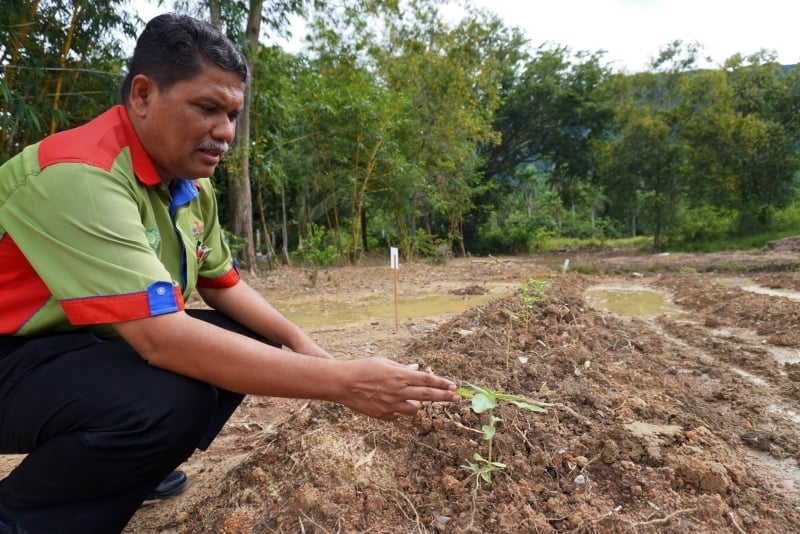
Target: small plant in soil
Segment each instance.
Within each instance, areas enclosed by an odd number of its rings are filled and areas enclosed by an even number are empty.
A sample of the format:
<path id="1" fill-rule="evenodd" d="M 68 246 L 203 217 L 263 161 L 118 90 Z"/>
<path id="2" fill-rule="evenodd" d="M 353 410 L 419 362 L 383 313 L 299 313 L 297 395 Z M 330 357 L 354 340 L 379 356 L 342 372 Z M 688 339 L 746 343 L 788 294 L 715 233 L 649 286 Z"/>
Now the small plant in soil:
<path id="1" fill-rule="evenodd" d="M 522 410 L 543 413 L 547 410 L 522 396 L 510 394 L 469 383 L 467 383 L 467 387 L 461 387 L 456 390 L 458 394 L 467 399 L 471 399 L 471 407 L 473 412 L 479 415 L 486 413 L 488 417 L 487 424 L 482 425 L 481 430 L 483 440 L 487 442 L 487 456 L 485 457 L 478 452 L 474 453 L 473 458 L 474 462 L 466 460 L 466 462 L 462 467 L 472 472 L 476 478 L 476 490 L 480 487 L 481 481 L 491 486 L 493 473 L 506 467 L 504 463 L 495 461 L 493 457 L 493 443 L 498 423 L 502 422 L 502 418 L 495 416 L 494 411 L 500 400 L 512 405 Z"/>
<path id="2" fill-rule="evenodd" d="M 536 314 L 534 310 L 537 306 L 545 301 L 545 292 L 549 289 L 551 282 L 545 279 L 530 278 L 522 286 L 520 296 L 525 312 L 525 328 L 527 331 L 531 318 Z"/>
<path id="3" fill-rule="evenodd" d="M 548 280 L 539 278 L 529 278 L 529 280 L 522 285 L 521 297 L 525 305 L 528 309 L 532 309 L 537 304 L 543 301 L 545 293 L 552 283 Z"/>
<path id="4" fill-rule="evenodd" d="M 545 293 L 552 283 L 548 280 L 534 278 L 530 278 L 521 286 L 520 296 L 520 300 L 523 306 L 523 310 L 520 314 L 509 309 L 505 310 L 508 321 L 506 332 L 506 348 L 505 361 L 506 369 L 510 368 L 510 363 L 511 343 L 514 330 L 514 322 L 522 320 L 524 325 L 524 331 L 528 330 L 531 320 L 536 314 L 535 307 L 545 301 Z"/>

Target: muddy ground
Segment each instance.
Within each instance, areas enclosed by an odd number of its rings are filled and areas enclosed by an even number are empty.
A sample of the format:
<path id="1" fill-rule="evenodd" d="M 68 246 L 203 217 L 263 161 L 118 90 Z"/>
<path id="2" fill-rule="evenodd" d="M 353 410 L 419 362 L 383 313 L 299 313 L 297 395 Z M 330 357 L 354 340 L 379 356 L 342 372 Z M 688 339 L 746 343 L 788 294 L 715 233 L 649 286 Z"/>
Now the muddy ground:
<path id="1" fill-rule="evenodd" d="M 492 441 L 492 460 L 504 464 L 492 473 L 491 485 L 464 466 L 490 454 L 481 427 L 490 423 L 488 411 L 476 415 L 468 399 L 457 405 L 426 404 L 415 417 L 388 423 L 371 420 L 330 403 L 248 397 L 209 451 L 194 454 L 183 467 L 192 480 L 186 493 L 169 501 L 141 508 L 125 533 L 545 532 L 787 533 L 800 531 L 800 408 L 800 305 L 792 292 L 800 292 L 800 249 L 796 240 L 784 240 L 758 253 L 644 255 L 615 253 L 566 252 L 547 256 L 448 259 L 444 265 L 405 264 L 398 271 L 398 299 L 407 302 L 439 295 L 488 295 L 464 312 L 426 316 L 341 318 L 335 312 L 328 325 L 307 327 L 311 335 L 340 359 L 379 355 L 414 363 L 462 384 L 472 383 L 532 400 L 548 411 L 534 413 L 502 402 L 494 410 L 496 432 Z M 342 310 L 393 297 L 393 273 L 382 264 L 335 268 L 312 275 L 298 267 L 273 270 L 252 281 L 277 307 L 290 310 L 305 304 Z M 633 316 L 615 314 L 587 296 L 597 287 L 660 292 L 668 303 L 668 313 Z M 0 474 L 14 465 L 18 457 L 0 457 Z"/>

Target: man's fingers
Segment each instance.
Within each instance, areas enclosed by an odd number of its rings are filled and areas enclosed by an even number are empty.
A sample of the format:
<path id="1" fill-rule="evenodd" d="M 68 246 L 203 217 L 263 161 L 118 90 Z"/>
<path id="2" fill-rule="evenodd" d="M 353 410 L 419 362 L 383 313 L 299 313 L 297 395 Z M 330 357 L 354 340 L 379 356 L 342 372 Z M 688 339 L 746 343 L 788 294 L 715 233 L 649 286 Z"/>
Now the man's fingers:
<path id="1" fill-rule="evenodd" d="M 408 386 L 418 386 L 427 388 L 431 388 L 455 391 L 456 387 L 455 383 L 449 380 L 430 373 L 418 371 L 419 365 L 415 363 L 411 364 L 407 364 L 405 367 L 411 371 L 408 375 L 408 379 L 407 382 Z"/>
<path id="2" fill-rule="evenodd" d="M 420 409 L 421 405 L 420 401 L 407 400 L 398 406 L 395 410 L 393 420 L 400 416 L 412 416 Z"/>
<path id="3" fill-rule="evenodd" d="M 441 389 L 428 387 L 408 386 L 403 390 L 402 395 L 406 397 L 410 400 L 436 402 L 458 402 L 462 399 L 454 390 L 448 389 Z"/>
<path id="4" fill-rule="evenodd" d="M 420 409 L 422 401 L 435 402 L 458 402 L 462 399 L 456 392 L 456 385 L 451 381 L 429 373 L 419 371 L 419 363 L 403 364 L 383 358 L 376 358 L 356 363 L 361 364 L 376 363 L 384 369 L 382 375 L 377 375 L 371 371 L 356 391 L 364 396 L 351 406 L 357 410 L 380 419 L 391 421 L 401 416 L 412 416 Z"/>

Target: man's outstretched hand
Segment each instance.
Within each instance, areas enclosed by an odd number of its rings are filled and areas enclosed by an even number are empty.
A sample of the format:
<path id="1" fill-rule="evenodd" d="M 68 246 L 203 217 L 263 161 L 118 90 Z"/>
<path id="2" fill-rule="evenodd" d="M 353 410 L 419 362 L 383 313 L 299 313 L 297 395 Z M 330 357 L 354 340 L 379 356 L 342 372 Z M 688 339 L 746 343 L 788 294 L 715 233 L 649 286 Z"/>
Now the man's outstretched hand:
<path id="1" fill-rule="evenodd" d="M 418 371 L 416 365 L 404 365 L 385 358 L 375 357 L 340 362 L 345 366 L 345 386 L 340 393 L 341 397 L 336 401 L 354 410 L 374 418 L 385 420 L 393 420 L 403 415 L 413 415 L 419 410 L 421 401 L 444 402 L 457 402 L 462 399 L 455 391 L 457 386 L 449 380 L 431 374 Z"/>

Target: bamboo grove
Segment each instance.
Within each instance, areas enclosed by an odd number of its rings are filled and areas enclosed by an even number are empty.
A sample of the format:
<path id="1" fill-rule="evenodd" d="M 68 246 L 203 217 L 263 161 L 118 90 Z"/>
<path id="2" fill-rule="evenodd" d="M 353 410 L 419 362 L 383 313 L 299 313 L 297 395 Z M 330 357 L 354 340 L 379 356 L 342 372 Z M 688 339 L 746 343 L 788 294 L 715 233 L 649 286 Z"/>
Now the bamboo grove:
<path id="1" fill-rule="evenodd" d="M 603 51 L 573 51 L 563 45 L 535 45 L 535 37 L 508 26 L 491 13 L 467 6 L 460 17 L 445 17 L 441 0 L 382 1 L 356 0 L 333 4 L 299 0 L 257 1 L 204 0 L 171 5 L 222 26 L 244 48 L 254 75 L 237 144 L 214 180 L 224 201 L 223 222 L 248 265 L 255 265 L 257 256 L 273 261 L 352 262 L 375 250 L 398 245 L 405 257 L 530 252 L 549 236 L 607 239 L 647 235 L 656 251 L 680 243 L 761 232 L 786 223 L 798 209 L 800 113 L 800 70 L 776 63 L 774 52 L 762 50 L 738 54 L 715 66 L 703 60 L 700 44 L 666 43 L 645 72 L 620 72 L 604 62 Z M 125 0 L 8 0 L 0 17 L 0 162 L 54 131 L 82 123 L 119 100 L 118 85 L 125 68 L 125 46 L 145 24 Z M 302 52 L 290 52 L 272 43 L 289 29 L 289 16 L 302 16 L 307 34 Z"/>

